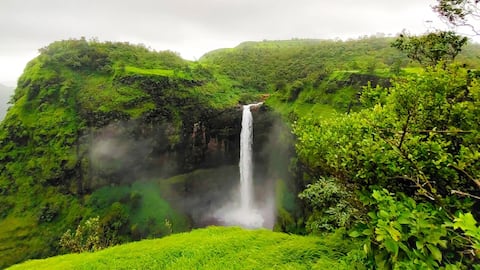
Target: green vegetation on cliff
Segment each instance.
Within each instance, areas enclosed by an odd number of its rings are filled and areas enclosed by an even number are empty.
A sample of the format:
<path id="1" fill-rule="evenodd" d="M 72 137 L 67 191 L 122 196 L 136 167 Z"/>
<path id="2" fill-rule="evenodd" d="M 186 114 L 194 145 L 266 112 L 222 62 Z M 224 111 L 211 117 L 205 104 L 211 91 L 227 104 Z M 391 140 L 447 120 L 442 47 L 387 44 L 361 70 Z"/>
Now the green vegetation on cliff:
<path id="1" fill-rule="evenodd" d="M 174 166 L 163 166 L 165 172 L 188 171 L 196 166 L 207 149 L 193 135 L 194 123 L 201 123 L 200 128 L 208 129 L 211 137 L 228 136 L 211 131 L 209 120 L 215 121 L 224 110 L 232 110 L 245 96 L 255 96 L 244 89 L 232 87 L 233 82 L 223 76 L 217 76 L 200 64 L 186 61 L 171 52 L 156 52 L 126 43 L 103 43 L 81 39 L 55 42 L 40 50 L 41 54 L 29 63 L 19 81 L 13 100 L 14 104 L 0 127 L 0 268 L 27 258 L 48 256 L 60 252 L 59 238 L 68 229 L 73 229 L 90 217 L 99 216 L 103 230 L 113 230 L 112 243 L 143 237 L 165 235 L 157 232 L 164 222 L 153 217 L 148 226 L 139 220 L 137 211 L 147 211 L 148 203 L 133 210 L 131 201 L 119 196 L 100 205 L 92 201 L 102 186 L 134 182 L 148 176 L 136 175 L 134 171 L 142 171 L 143 166 L 151 166 L 164 155 L 172 152 Z M 167 205 L 159 215 L 169 216 L 175 228 L 184 230 L 190 227 L 174 215 Z M 144 189 L 134 187 L 121 196 L 127 197 Z M 152 200 L 143 191 L 141 200 Z M 187 144 L 198 145 L 192 148 Z"/>

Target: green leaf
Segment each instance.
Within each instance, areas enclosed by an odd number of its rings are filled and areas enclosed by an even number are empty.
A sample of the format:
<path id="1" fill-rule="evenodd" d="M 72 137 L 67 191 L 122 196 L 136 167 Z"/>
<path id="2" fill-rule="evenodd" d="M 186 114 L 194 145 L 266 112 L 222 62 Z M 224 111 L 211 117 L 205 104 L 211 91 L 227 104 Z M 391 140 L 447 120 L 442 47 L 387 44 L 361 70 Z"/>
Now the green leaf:
<path id="1" fill-rule="evenodd" d="M 422 249 L 424 246 L 424 242 L 419 240 L 417 240 L 416 243 L 416 248 L 418 249 Z"/>
<path id="2" fill-rule="evenodd" d="M 363 245 L 363 249 L 366 254 L 369 254 L 371 250 L 370 243 L 367 244 L 367 243 Z"/>
<path id="3" fill-rule="evenodd" d="M 396 241 L 399 241 L 401 237 L 401 233 L 397 230 L 394 228 L 390 226 L 391 227 L 387 227 L 387 230 L 392 238 Z"/>
<path id="4" fill-rule="evenodd" d="M 463 230 L 467 230 L 471 229 L 472 230 L 476 229 L 476 221 L 471 213 L 465 213 L 467 214 L 460 213 L 458 218 L 455 218 L 454 230 L 455 229 L 460 228 Z"/>
<path id="5" fill-rule="evenodd" d="M 406 215 L 402 214 L 397 220 L 399 224 L 401 224 L 406 225 L 411 223 L 410 219 Z"/>
<path id="6" fill-rule="evenodd" d="M 440 250 L 435 246 L 430 244 L 428 244 L 427 247 L 430 251 L 435 260 L 439 261 L 439 263 L 442 259 L 442 254 Z"/>
<path id="7" fill-rule="evenodd" d="M 447 248 L 447 241 L 445 240 L 439 240 L 438 239 L 437 244 L 441 246 L 439 247 L 446 248 Z"/>
<path id="8" fill-rule="evenodd" d="M 377 236 L 375 238 L 376 241 L 380 242 L 384 240 L 385 239 L 384 235 L 385 236 L 384 234 L 379 234 L 381 233 L 377 232 Z"/>
<path id="9" fill-rule="evenodd" d="M 410 254 L 412 251 L 410 250 L 413 250 L 402 242 L 398 242 L 398 244 L 401 250 L 402 249 L 406 254 Z"/>
<path id="10" fill-rule="evenodd" d="M 354 238 L 358 237 L 362 235 L 359 231 L 353 230 L 355 231 L 351 231 L 349 234 L 350 237 L 354 237 Z"/>
<path id="11" fill-rule="evenodd" d="M 362 234 L 368 236 L 372 235 L 373 234 L 373 230 L 371 229 L 366 229 L 362 231 Z"/>
<path id="12" fill-rule="evenodd" d="M 388 219 L 390 216 L 387 211 L 383 210 L 380 210 L 378 216 L 381 218 Z"/>
<path id="13" fill-rule="evenodd" d="M 395 258 L 396 256 L 397 258 L 398 254 L 399 247 L 397 242 L 391 239 L 386 239 L 384 243 L 387 250 L 388 251 L 394 254 Z"/>

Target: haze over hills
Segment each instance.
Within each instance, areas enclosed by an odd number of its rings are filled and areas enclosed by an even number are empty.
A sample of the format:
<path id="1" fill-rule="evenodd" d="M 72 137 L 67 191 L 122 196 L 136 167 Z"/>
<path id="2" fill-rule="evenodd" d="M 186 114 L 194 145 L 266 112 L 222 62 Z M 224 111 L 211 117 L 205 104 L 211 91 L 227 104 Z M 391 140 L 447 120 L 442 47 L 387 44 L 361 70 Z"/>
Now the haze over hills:
<path id="1" fill-rule="evenodd" d="M 14 92 L 14 88 L 1 84 L 0 85 L 0 122 L 5 117 L 7 110 L 10 105 L 10 104 L 7 103 L 11 100 L 10 99 Z"/>

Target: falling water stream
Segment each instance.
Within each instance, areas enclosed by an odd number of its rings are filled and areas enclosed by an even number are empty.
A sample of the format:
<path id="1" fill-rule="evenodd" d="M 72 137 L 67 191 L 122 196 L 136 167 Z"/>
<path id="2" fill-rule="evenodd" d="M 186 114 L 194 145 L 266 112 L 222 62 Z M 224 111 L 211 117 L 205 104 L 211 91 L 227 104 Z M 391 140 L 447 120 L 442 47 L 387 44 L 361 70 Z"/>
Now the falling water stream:
<path id="1" fill-rule="evenodd" d="M 253 119 L 251 111 L 252 107 L 260 106 L 262 103 L 243 105 L 242 126 L 240 137 L 240 159 L 239 163 L 240 181 L 240 186 L 239 193 L 241 201 L 234 206 L 227 206 L 219 211 L 219 218 L 227 225 L 238 225 L 249 228 L 258 228 L 263 226 L 264 219 L 263 218 L 255 204 L 254 196 L 253 181 L 252 145 L 253 143 Z"/>
<path id="2" fill-rule="evenodd" d="M 252 199 L 253 195 L 252 178 L 253 171 L 252 164 L 252 155 L 253 133 L 253 119 L 250 107 L 254 105 L 250 104 L 250 105 L 243 105 L 242 123 L 242 127 L 240 137 L 240 159 L 239 163 L 240 181 L 240 206 L 243 211 L 247 211 L 252 208 Z"/>

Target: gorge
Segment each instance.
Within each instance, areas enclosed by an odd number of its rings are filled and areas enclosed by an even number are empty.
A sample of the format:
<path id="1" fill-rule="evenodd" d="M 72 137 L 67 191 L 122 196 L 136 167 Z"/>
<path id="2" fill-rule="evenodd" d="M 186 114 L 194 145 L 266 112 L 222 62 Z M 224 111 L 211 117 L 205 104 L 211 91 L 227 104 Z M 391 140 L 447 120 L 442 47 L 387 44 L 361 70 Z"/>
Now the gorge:
<path id="1" fill-rule="evenodd" d="M 279 257 L 292 269 L 324 269 L 333 263 L 340 269 L 381 265 L 409 264 L 426 263 L 417 267 L 427 269 L 459 262 L 471 266 L 477 259 L 465 250 L 472 247 L 462 230 L 477 231 L 478 201 L 450 192 L 454 190 L 479 197 L 476 177 L 480 169 L 478 144 L 479 84 L 475 69 L 480 67 L 480 48 L 469 47 L 457 58 L 466 64 L 437 69 L 421 67 L 390 46 L 392 38 L 369 37 L 359 40 L 301 40 L 246 42 L 234 48 L 211 51 L 197 61 L 188 61 L 169 51 L 156 52 L 140 45 L 80 39 L 57 41 L 40 50 L 40 54 L 28 64 L 18 82 L 10 109 L 0 125 L 0 269 L 22 261 L 67 253 L 94 251 L 134 241 L 139 245 L 122 245 L 122 254 L 131 254 L 129 268 L 144 268 L 142 262 L 156 261 L 159 247 L 166 248 L 164 265 L 189 259 L 193 268 L 217 263 L 224 251 L 229 254 L 221 264 L 223 270 L 240 257 L 238 269 L 248 268 L 240 255 L 244 247 L 266 260 L 264 265 L 276 266 Z M 117 246 L 95 254 L 116 254 Z M 152 258 L 137 259 L 135 254 L 154 254 Z M 220 225 L 242 226 L 249 229 L 214 227 Z M 54 259 L 61 263 L 64 258 L 83 258 L 68 255 Z M 107 269 L 115 262 L 108 261 L 103 267 Z M 150 238 L 161 238 L 154 246 Z M 205 244 L 208 255 L 197 244 Z"/>

